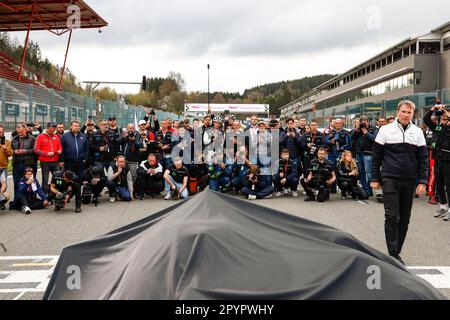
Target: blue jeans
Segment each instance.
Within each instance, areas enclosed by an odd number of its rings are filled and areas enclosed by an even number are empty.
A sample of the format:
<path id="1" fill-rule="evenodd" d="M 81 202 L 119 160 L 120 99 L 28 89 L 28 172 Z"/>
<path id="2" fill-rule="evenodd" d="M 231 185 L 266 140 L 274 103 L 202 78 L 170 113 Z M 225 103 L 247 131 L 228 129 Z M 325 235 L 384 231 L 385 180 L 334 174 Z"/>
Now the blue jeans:
<path id="1" fill-rule="evenodd" d="M 228 185 L 230 185 L 231 181 L 229 177 L 222 175 L 219 180 L 213 179 L 209 179 L 209 184 L 210 190 L 218 192 L 220 187 L 224 187 Z"/>
<path id="2" fill-rule="evenodd" d="M 357 153 L 357 158 L 360 175 L 360 178 L 361 184 L 363 188 L 369 195 L 373 195 L 373 191 L 371 187 L 370 188 L 371 179 L 372 155 L 368 155 L 361 153 Z"/>
<path id="3" fill-rule="evenodd" d="M 5 173 L 5 178 L 8 179 L 8 169 L 6 168 L 4 169 L 0 169 L 0 175 L 3 173 Z"/>
<path id="4" fill-rule="evenodd" d="M 174 181 L 174 180 L 170 175 L 169 177 L 170 181 L 176 186 L 177 191 L 179 191 L 182 187 L 182 183 L 178 183 Z M 186 187 L 181 194 L 180 193 L 181 198 L 186 199 L 188 198 L 188 191 Z M 166 180 L 165 182 L 165 189 L 167 192 L 171 192 L 171 186 Z"/>

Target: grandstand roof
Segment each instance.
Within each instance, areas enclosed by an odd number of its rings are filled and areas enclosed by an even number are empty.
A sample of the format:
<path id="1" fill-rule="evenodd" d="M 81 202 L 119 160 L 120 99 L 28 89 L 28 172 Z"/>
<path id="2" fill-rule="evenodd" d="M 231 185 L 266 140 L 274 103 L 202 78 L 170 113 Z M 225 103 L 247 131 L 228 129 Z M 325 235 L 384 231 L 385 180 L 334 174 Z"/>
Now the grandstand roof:
<path id="1" fill-rule="evenodd" d="M 80 9 L 80 29 L 95 28 L 99 28 L 107 26 L 107 22 L 102 18 L 82 0 L 5 0 L 0 2 L 0 31 L 22 31 L 33 30 L 63 30 L 68 29 L 67 22 L 72 15 L 72 11 L 68 11 L 68 7 L 72 5 L 77 5 Z M 30 25 L 30 17 L 33 11 L 33 17 Z"/>

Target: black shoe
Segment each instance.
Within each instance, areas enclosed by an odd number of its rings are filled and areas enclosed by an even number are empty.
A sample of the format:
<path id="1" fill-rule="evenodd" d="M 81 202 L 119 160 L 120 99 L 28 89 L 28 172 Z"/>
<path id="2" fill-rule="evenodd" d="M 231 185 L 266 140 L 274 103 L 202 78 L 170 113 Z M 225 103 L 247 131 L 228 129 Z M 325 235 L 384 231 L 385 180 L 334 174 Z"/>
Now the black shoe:
<path id="1" fill-rule="evenodd" d="M 144 200 L 145 195 L 143 194 L 139 195 L 138 196 L 139 201 L 140 200 Z"/>
<path id="2" fill-rule="evenodd" d="M 316 200 L 314 196 L 306 196 L 308 197 L 303 200 L 306 202 L 311 202 Z"/>
<path id="3" fill-rule="evenodd" d="M 401 255 L 395 254 L 397 255 L 391 255 L 391 257 L 392 257 L 402 264 L 403 265 L 405 265 L 405 263 L 400 256 Z"/>
<path id="4" fill-rule="evenodd" d="M 80 213 L 82 211 L 81 208 L 82 207 L 78 207 L 75 209 L 75 213 Z"/>
<path id="5" fill-rule="evenodd" d="M 95 197 L 92 201 L 96 208 L 98 206 L 99 202 L 100 201 L 96 198 Z"/>
<path id="6" fill-rule="evenodd" d="M 5 204 L 1 203 L 3 204 L 0 204 L 0 210 L 3 211 L 6 209 Z"/>

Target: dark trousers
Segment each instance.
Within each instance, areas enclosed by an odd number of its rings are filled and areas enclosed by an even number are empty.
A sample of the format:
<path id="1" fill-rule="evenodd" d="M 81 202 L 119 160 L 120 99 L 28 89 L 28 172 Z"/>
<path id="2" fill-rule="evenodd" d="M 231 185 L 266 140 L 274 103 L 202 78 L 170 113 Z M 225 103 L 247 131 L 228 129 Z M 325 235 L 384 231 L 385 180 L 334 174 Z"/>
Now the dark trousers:
<path id="1" fill-rule="evenodd" d="M 164 189 L 164 182 L 162 178 L 158 178 L 154 176 L 144 175 L 141 174 L 137 176 L 136 185 L 136 193 L 140 196 L 146 193 L 155 194 L 153 195 L 160 194 Z"/>
<path id="2" fill-rule="evenodd" d="M 81 188 L 80 184 L 76 183 L 72 185 L 71 186 L 71 190 L 67 191 L 65 195 L 69 195 L 69 199 L 72 199 L 74 196 L 75 198 L 76 203 L 78 206 L 81 202 Z M 55 200 L 57 195 L 50 192 L 48 196 L 49 198 L 49 200 Z"/>
<path id="3" fill-rule="evenodd" d="M 77 162 L 67 161 L 64 163 L 64 167 L 65 171 L 71 171 L 74 173 L 80 178 L 86 168 L 84 163 L 81 161 Z"/>
<path id="4" fill-rule="evenodd" d="M 385 235 L 388 251 L 390 255 L 396 255 L 400 254 L 407 234 L 411 213 L 415 183 L 415 180 L 404 181 L 394 180 L 396 179 L 383 178 L 382 184 L 385 212 Z"/>
<path id="5" fill-rule="evenodd" d="M 276 174 L 273 179 L 273 181 L 275 188 L 276 191 L 282 191 L 284 187 L 285 188 L 290 188 L 292 192 L 293 191 L 297 191 L 299 183 L 299 181 L 298 177 L 291 178 L 289 177 L 285 179 L 287 180 L 283 187 L 282 183 L 281 185 L 281 180 L 285 178 L 281 178 L 279 174 Z"/>
<path id="6" fill-rule="evenodd" d="M 21 194 L 17 199 L 15 203 L 15 207 L 17 210 L 21 210 L 23 206 L 24 207 L 28 207 L 32 210 L 37 210 L 42 209 L 44 208 L 43 201 L 36 198 L 34 198 L 29 194 Z"/>
<path id="7" fill-rule="evenodd" d="M 450 162 L 435 161 L 435 171 L 436 191 L 439 198 L 440 204 L 444 205 L 447 204 L 450 198 Z"/>
<path id="8" fill-rule="evenodd" d="M 51 171 L 53 177 L 55 172 L 57 172 L 60 170 L 59 166 L 57 162 L 41 162 L 40 165 L 41 165 L 42 173 L 42 188 L 44 192 L 44 193 L 48 194 L 49 190 L 48 191 L 49 179 L 49 175 Z"/>
<path id="9" fill-rule="evenodd" d="M 318 190 L 317 201 L 320 202 L 324 202 L 329 199 L 330 188 L 331 187 L 324 184 L 320 183 L 313 179 L 307 183 L 306 182 L 304 178 L 303 177 L 300 181 L 300 182 L 305 192 L 308 197 L 315 197 L 314 193 L 314 189 Z"/>
<path id="10" fill-rule="evenodd" d="M 258 199 L 261 199 L 267 196 L 268 196 L 274 192 L 274 187 L 270 185 L 263 188 L 264 189 L 257 188 L 254 190 L 253 191 L 250 185 L 250 187 L 246 186 L 247 187 L 242 188 L 241 192 L 242 194 L 247 196 L 249 195 L 253 195 L 257 196 Z"/>
<path id="11" fill-rule="evenodd" d="M 100 195 L 106 186 L 106 183 L 104 181 L 100 181 L 95 185 L 89 184 L 89 185 L 91 188 L 94 200 L 95 199 L 97 199 Z"/>

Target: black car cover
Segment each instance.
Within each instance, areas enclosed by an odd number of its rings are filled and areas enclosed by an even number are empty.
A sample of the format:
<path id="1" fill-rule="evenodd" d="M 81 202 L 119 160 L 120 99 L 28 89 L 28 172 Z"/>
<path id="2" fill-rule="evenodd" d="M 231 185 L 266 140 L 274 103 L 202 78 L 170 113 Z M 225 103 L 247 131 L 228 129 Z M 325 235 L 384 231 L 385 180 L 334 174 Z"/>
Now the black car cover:
<path id="1" fill-rule="evenodd" d="M 187 300 L 208 299 L 427 299 L 446 299 L 443 295 L 422 279 L 410 273 L 392 258 L 364 244 L 345 232 L 233 197 L 206 190 L 197 196 L 106 235 L 64 249 L 46 291 L 44 299 L 162 299 L 166 300 L 179 299 Z"/>

